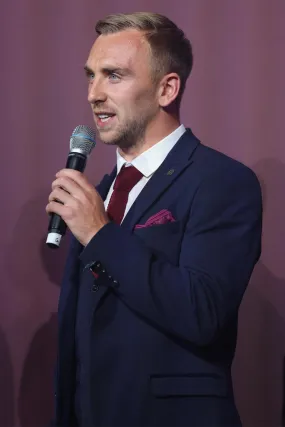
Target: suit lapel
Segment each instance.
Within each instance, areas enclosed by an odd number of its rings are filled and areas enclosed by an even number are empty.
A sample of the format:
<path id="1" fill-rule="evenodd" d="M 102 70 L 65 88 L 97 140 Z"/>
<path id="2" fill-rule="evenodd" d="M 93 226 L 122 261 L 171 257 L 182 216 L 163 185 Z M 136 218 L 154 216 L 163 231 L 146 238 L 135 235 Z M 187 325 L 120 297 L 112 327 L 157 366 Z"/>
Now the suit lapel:
<path id="1" fill-rule="evenodd" d="M 104 202 L 105 198 L 106 200 L 107 195 L 112 183 L 116 176 L 117 167 L 115 166 L 110 175 L 105 175 L 102 180 L 96 188 L 96 189 L 100 195 Z"/>
<path id="2" fill-rule="evenodd" d="M 166 191 L 179 176 L 193 161 L 192 156 L 199 143 L 198 139 L 193 135 L 189 128 L 179 140 L 164 161 L 145 186 L 126 216 L 121 226 L 126 229 L 133 229 L 147 210 L 152 206 L 162 193 Z"/>

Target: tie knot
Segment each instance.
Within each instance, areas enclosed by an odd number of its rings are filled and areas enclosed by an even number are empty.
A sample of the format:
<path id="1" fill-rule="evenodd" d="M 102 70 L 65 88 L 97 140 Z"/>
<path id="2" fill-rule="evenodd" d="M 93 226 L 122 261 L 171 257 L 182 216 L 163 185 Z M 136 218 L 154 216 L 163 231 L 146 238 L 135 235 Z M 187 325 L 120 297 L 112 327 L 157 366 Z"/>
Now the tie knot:
<path id="1" fill-rule="evenodd" d="M 117 176 L 114 186 L 114 190 L 130 192 L 130 191 L 138 182 L 142 177 L 143 176 L 141 172 L 133 166 L 125 167 L 125 165 L 124 165 Z"/>

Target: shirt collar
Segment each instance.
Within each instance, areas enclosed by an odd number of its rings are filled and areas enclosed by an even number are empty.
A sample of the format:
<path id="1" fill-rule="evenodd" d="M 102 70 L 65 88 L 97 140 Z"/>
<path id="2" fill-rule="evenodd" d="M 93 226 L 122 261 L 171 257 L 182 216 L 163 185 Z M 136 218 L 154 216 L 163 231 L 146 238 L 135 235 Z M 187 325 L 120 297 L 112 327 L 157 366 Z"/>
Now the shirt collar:
<path id="1" fill-rule="evenodd" d="M 151 176 L 160 166 L 163 162 L 171 150 L 186 130 L 183 124 L 178 127 L 178 128 L 166 137 L 138 156 L 130 162 L 126 162 L 126 161 L 119 153 L 117 148 L 117 175 L 125 163 L 127 167 L 128 166 L 133 165 L 137 169 L 147 178 Z"/>

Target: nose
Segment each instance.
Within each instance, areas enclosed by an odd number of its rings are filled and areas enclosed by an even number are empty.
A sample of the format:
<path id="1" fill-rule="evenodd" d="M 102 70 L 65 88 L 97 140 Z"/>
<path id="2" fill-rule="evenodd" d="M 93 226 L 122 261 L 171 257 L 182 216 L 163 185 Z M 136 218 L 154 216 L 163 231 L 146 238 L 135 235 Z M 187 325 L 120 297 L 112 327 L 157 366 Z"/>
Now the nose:
<path id="1" fill-rule="evenodd" d="M 88 102 L 91 104 L 101 103 L 106 101 L 107 96 L 105 91 L 104 91 L 102 83 L 101 84 L 99 80 L 94 79 L 93 81 L 89 83 L 88 92 Z"/>

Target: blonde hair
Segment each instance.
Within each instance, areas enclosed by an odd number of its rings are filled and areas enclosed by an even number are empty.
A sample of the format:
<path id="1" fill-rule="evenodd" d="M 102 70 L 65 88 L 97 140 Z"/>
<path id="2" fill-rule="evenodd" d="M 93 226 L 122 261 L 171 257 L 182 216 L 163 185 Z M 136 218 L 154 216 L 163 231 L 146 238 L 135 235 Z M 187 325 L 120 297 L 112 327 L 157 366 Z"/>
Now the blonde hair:
<path id="1" fill-rule="evenodd" d="M 191 71 L 193 64 L 193 57 L 191 43 L 185 36 L 184 32 L 174 24 L 171 20 L 164 16 L 159 14 L 146 12 L 138 12 L 130 14 L 115 14 L 107 16 L 106 18 L 97 22 L 95 29 L 99 35 L 105 35 L 131 29 L 142 31 L 150 47 L 151 53 L 151 63 L 153 79 L 156 83 L 165 75 L 172 72 L 177 73 L 181 82 L 181 87 L 177 98 L 178 106 L 180 105 L 181 99 L 185 89 L 186 83 Z"/>

